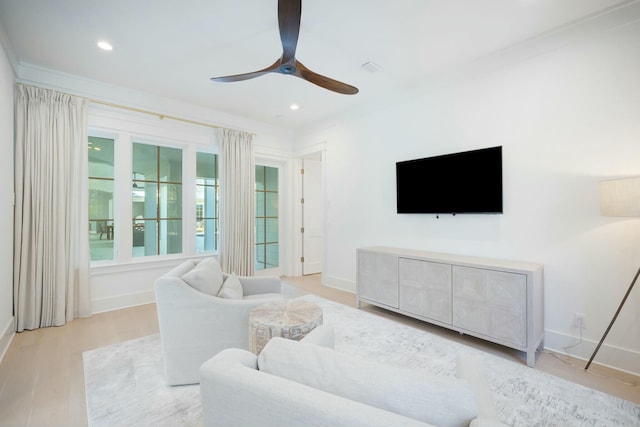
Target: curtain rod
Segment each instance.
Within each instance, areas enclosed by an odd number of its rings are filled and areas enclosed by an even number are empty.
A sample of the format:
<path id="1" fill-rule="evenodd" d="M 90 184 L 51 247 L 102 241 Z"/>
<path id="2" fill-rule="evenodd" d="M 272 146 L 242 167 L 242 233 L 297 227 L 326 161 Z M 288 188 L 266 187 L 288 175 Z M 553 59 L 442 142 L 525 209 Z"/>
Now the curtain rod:
<path id="1" fill-rule="evenodd" d="M 165 118 L 188 123 L 208 127 L 217 129 L 223 127 L 216 125 L 193 120 L 171 115 L 163 114 L 142 109 L 109 102 L 91 98 L 84 98 L 90 102 L 107 106 L 126 110 L 156 116 L 162 119 L 166 119 Z"/>
<path id="2" fill-rule="evenodd" d="M 93 103 L 140 113 L 156 116 L 162 119 L 166 118 L 187 123 L 208 127 L 216 129 L 225 128 L 222 126 L 216 125 L 171 115 L 164 114 L 142 109 L 100 100 L 67 93 L 54 89 L 49 89 L 71 96 L 79 97 Z M 24 86 L 38 87 L 39 86 L 29 85 L 18 81 L 17 84 Z M 255 135 L 252 131 L 247 133 Z"/>

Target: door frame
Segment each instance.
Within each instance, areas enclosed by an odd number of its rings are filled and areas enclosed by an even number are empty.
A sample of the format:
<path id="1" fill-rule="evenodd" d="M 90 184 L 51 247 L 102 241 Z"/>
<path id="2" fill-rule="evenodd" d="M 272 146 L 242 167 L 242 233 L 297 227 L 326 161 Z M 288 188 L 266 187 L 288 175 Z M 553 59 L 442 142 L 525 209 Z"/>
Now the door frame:
<path id="1" fill-rule="evenodd" d="M 310 158 L 319 159 L 321 163 L 321 186 L 322 184 L 321 204 L 323 207 L 321 215 L 323 241 L 321 269 L 321 277 L 323 277 L 326 267 L 326 196 L 326 142 L 322 142 L 308 147 L 305 149 L 297 152 L 295 160 L 294 183 L 294 201 L 293 206 L 294 216 L 294 247 L 292 263 L 294 276 L 301 276 L 303 271 L 301 259 L 303 252 L 303 241 L 300 230 L 303 223 L 303 213 L 301 203 L 303 192 L 302 176 L 300 172 L 302 168 L 304 158 Z"/>

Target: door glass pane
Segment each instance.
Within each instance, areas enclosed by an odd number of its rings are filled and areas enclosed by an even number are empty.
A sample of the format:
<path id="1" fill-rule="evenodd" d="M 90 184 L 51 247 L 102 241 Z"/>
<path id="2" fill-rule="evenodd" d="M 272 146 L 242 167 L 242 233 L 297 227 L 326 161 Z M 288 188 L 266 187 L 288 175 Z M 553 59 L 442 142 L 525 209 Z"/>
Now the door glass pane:
<path id="1" fill-rule="evenodd" d="M 265 243 L 266 239 L 265 232 L 265 224 L 264 219 L 260 218 L 261 219 L 256 219 L 256 226 L 255 235 L 256 243 Z"/>
<path id="2" fill-rule="evenodd" d="M 278 217 L 278 192 L 269 192 L 265 193 L 266 203 L 264 209 L 264 215 L 268 217 Z"/>
<path id="3" fill-rule="evenodd" d="M 266 226 L 265 227 L 265 238 L 267 243 L 278 243 L 278 218 L 267 218 L 265 222 Z"/>
<path id="4" fill-rule="evenodd" d="M 261 270 L 265 269 L 265 263 L 266 259 L 265 246 L 264 244 L 257 244 L 255 248 L 255 261 L 254 266 L 255 270 Z"/>
<path id="5" fill-rule="evenodd" d="M 265 263 L 267 268 L 273 268 L 278 267 L 279 259 L 279 245 L 276 243 L 272 244 L 266 244 L 266 259 Z"/>
<path id="6" fill-rule="evenodd" d="M 255 242 L 255 269 L 259 270 L 271 268 L 275 268 L 279 266 L 279 248 L 278 187 L 278 168 L 263 166 L 256 166 L 256 197 L 255 201 L 256 207 Z"/>
<path id="7" fill-rule="evenodd" d="M 264 217 L 265 215 L 265 193 L 263 192 L 257 191 L 256 194 L 256 217 Z"/>
<path id="8" fill-rule="evenodd" d="M 265 189 L 268 191 L 278 191 L 278 169 L 271 167 L 265 167 Z"/>
<path id="9" fill-rule="evenodd" d="M 217 155 L 210 153 L 202 153 L 198 152 L 196 170 L 197 174 L 196 181 L 196 249 L 197 253 L 212 252 L 217 249 L 218 231 L 217 229 L 218 209 Z"/>
<path id="10" fill-rule="evenodd" d="M 265 167 L 263 166 L 256 166 L 255 170 L 256 182 L 256 191 L 264 191 L 265 189 L 265 175 L 264 171 Z"/>

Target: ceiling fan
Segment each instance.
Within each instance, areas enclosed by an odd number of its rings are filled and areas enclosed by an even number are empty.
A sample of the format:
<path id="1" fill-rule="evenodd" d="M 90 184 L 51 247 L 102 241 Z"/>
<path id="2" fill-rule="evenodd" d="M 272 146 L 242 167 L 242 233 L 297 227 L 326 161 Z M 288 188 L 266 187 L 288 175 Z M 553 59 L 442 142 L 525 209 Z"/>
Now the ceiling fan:
<path id="1" fill-rule="evenodd" d="M 360 91 L 355 87 L 316 73 L 306 67 L 296 59 L 295 55 L 297 46 L 301 19 L 301 0 L 278 0 L 278 15 L 279 29 L 283 50 L 282 56 L 271 65 L 261 70 L 242 74 L 211 78 L 212 81 L 219 82 L 234 82 L 246 80 L 254 78 L 270 73 L 278 73 L 294 76 L 305 80 L 324 88 L 338 93 L 351 95 L 356 94 Z"/>

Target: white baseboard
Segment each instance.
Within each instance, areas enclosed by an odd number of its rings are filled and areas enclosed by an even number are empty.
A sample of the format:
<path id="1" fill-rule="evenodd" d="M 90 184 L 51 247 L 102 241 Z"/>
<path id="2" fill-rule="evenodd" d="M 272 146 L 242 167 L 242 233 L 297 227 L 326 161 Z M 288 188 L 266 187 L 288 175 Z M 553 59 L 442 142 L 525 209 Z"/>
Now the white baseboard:
<path id="1" fill-rule="evenodd" d="M 0 362 L 2 361 L 15 335 L 15 328 L 14 323 L 15 319 L 14 316 L 11 316 L 6 323 L 0 330 Z"/>
<path id="2" fill-rule="evenodd" d="M 585 366 L 599 342 L 583 338 L 580 344 L 580 338 L 559 332 L 545 329 L 544 348 L 554 352 L 568 355 L 585 361 Z M 615 346 L 608 344 L 605 339 L 592 363 L 601 365 L 624 372 L 636 375 L 640 375 L 640 352 Z"/>
<path id="3" fill-rule="evenodd" d="M 130 294 L 119 295 L 111 297 L 92 300 L 92 314 L 94 314 L 127 308 L 151 303 L 155 303 L 155 295 L 153 290 Z"/>
<path id="4" fill-rule="evenodd" d="M 340 290 L 356 294 L 356 283 L 352 281 L 345 280 L 334 276 L 330 276 L 323 273 L 322 278 L 322 284 L 326 286 L 334 288 Z"/>

